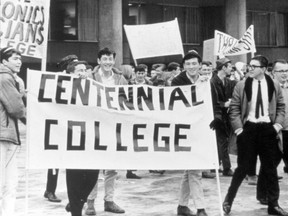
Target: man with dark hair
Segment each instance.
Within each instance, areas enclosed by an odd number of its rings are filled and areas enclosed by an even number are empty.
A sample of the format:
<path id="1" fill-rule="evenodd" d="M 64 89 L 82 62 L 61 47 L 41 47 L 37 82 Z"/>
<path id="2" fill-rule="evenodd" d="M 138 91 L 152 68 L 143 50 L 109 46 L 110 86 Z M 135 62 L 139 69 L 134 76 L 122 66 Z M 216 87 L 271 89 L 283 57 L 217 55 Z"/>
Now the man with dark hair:
<path id="1" fill-rule="evenodd" d="M 164 72 L 166 69 L 166 65 L 161 63 L 157 63 L 159 64 L 154 64 L 152 65 L 151 74 L 151 78 L 150 80 L 153 84 L 153 86 L 164 86 L 165 84 Z"/>
<path id="2" fill-rule="evenodd" d="M 57 66 L 61 71 L 66 72 L 67 67 L 69 63 L 74 61 L 78 61 L 78 57 L 76 55 L 72 54 L 73 55 L 69 55 L 62 58 L 58 64 L 57 62 Z"/>
<path id="3" fill-rule="evenodd" d="M 238 156 L 237 165 L 227 194 L 223 203 L 223 210 L 227 215 L 231 210 L 232 204 L 239 188 L 243 180 L 247 174 L 248 168 L 258 155 L 261 162 L 261 173 L 267 182 L 268 214 L 277 215 L 288 216 L 288 213 L 281 208 L 278 203 L 279 195 L 279 186 L 277 174 L 277 165 L 275 159 L 279 153 L 277 134 L 283 128 L 285 115 L 285 105 L 280 85 L 277 81 L 271 79 L 271 77 L 265 74 L 268 66 L 268 59 L 260 55 L 252 58 L 248 66 L 249 72 L 249 77 L 245 80 L 238 82 L 234 90 L 232 99 L 230 105 L 230 116 L 232 127 L 237 136 L 237 142 Z"/>
<path id="4" fill-rule="evenodd" d="M 83 169 L 66 169 L 66 178 L 67 190 L 69 202 L 65 210 L 70 211 L 72 216 L 82 216 L 82 211 L 84 204 L 87 200 L 87 198 L 90 192 L 97 183 L 99 172 L 99 170 Z M 86 66 L 87 62 L 85 61 L 77 61 L 75 62 L 71 61 L 67 67 L 67 71 L 69 74 L 78 76 L 80 78 L 87 78 L 88 75 L 86 70 Z"/>
<path id="5" fill-rule="evenodd" d="M 81 77 L 86 78 L 88 74 L 87 71 L 87 64 L 89 64 L 85 61 L 75 61 L 75 62 L 73 61 L 68 64 L 66 72 L 69 74 L 73 74 Z"/>
<path id="6" fill-rule="evenodd" d="M 129 84 L 138 85 L 142 84 L 147 85 L 152 85 L 152 81 L 151 83 L 150 81 L 146 79 L 145 74 L 146 74 L 145 69 L 145 67 L 140 65 L 138 66 L 136 66 L 134 70 L 135 76 L 135 78 L 131 80 Z"/>
<path id="7" fill-rule="evenodd" d="M 212 67 L 212 63 L 209 61 L 203 61 L 202 63 L 202 67 L 200 73 L 202 76 L 207 76 L 210 80 L 212 77 L 212 72 L 213 68 Z"/>
<path id="8" fill-rule="evenodd" d="M 181 73 L 180 64 L 179 64 L 175 62 L 172 62 L 168 64 L 167 71 L 168 69 L 167 75 L 165 81 L 166 79 L 166 84 L 164 85 L 168 86 L 171 86 L 171 83 L 173 79 Z"/>
<path id="9" fill-rule="evenodd" d="M 98 60 L 97 58 L 98 65 L 94 69 L 92 73 L 92 78 L 96 81 L 108 85 L 128 85 L 127 81 L 118 69 L 114 68 L 115 62 L 116 53 L 108 48 L 103 48 L 105 49 L 100 50 L 98 54 Z M 104 176 L 105 180 L 104 181 L 105 194 L 104 199 L 104 210 L 109 212 L 116 213 L 125 213 L 125 210 L 120 207 L 114 202 L 115 182 L 117 175 L 117 170 L 104 170 Z M 86 214 L 89 215 L 95 215 L 96 213 L 94 206 L 95 199 L 97 196 L 98 185 L 96 184 L 90 194 L 87 201 L 88 209 L 87 207 Z"/>
<path id="10" fill-rule="evenodd" d="M 272 65 L 272 74 L 273 76 L 280 84 L 284 100 L 285 106 L 285 119 L 284 121 L 283 128 L 279 134 L 280 141 L 279 142 L 279 147 L 280 151 L 279 153 L 279 157 L 275 159 L 276 166 L 278 166 L 281 161 L 281 158 L 283 158 L 284 164 L 284 172 L 287 172 L 288 164 L 288 109 L 288 82 L 287 84 L 288 76 L 288 64 L 286 60 L 282 59 L 277 59 Z M 257 193 L 256 197 L 259 202 L 264 205 L 268 205 L 267 194 L 267 183 L 264 175 L 263 174 L 262 166 L 261 166 L 258 180 L 257 185 Z"/>
<path id="11" fill-rule="evenodd" d="M 213 105 L 214 116 L 214 120 L 211 122 L 210 127 L 214 130 L 216 130 L 216 136 L 218 149 L 218 153 L 219 161 L 222 162 L 223 168 L 223 176 L 232 176 L 233 172 L 231 169 L 231 165 L 228 148 L 229 146 L 229 138 L 231 134 L 231 127 L 229 119 L 228 111 L 233 92 L 236 82 L 231 80 L 226 76 L 230 75 L 232 68 L 231 61 L 227 58 L 222 58 L 218 60 L 217 59 L 216 64 L 217 74 L 211 78 L 210 82 L 211 86 L 211 93 Z"/>
<path id="12" fill-rule="evenodd" d="M 44 193 L 44 198 L 46 198 L 51 202 L 61 202 L 61 199 L 58 198 L 55 193 L 57 187 L 57 183 L 58 179 L 59 169 L 48 169 L 47 176 L 46 189 Z M 68 65 L 72 62 L 74 62 L 78 61 L 78 57 L 76 55 L 72 54 L 73 55 L 68 55 L 64 57 L 57 63 L 57 67 L 63 72 L 66 73 Z M 73 67 L 73 70 L 71 68 L 69 73 L 75 69 Z"/>
<path id="13" fill-rule="evenodd" d="M 205 211 L 205 203 L 204 194 L 201 181 L 201 170 L 185 170 L 182 180 L 180 191 L 180 195 L 179 204 L 177 208 L 177 215 L 190 216 L 195 215 L 188 206 L 189 200 L 189 196 L 191 195 L 197 210 L 197 216 L 207 216 L 207 213 Z M 185 55 L 183 59 L 183 65 L 184 71 L 179 74 L 178 76 L 173 79 L 171 85 L 174 86 L 188 85 L 195 84 L 201 81 L 201 77 L 199 74 L 201 67 L 202 58 L 194 51 Z"/>
<path id="14" fill-rule="evenodd" d="M 20 72 L 20 70 L 22 63 L 20 52 L 11 47 L 6 47 L 0 50 L 0 121 L 1 119 L 0 129 L 0 199 L 0 215 L 5 216 L 10 216 L 14 215 L 15 207 L 18 178 L 17 163 L 17 152 L 18 148 L 21 143 L 18 127 L 18 120 L 25 117 L 26 112 L 21 93 L 19 88 L 19 84 L 15 78 L 15 75 Z"/>

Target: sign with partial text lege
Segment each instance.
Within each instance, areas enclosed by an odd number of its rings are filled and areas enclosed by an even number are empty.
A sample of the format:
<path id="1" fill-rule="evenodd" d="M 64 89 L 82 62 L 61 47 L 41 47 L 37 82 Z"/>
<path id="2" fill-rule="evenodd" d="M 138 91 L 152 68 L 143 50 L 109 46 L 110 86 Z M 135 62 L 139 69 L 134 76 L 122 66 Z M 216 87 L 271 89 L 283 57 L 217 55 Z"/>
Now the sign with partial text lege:
<path id="1" fill-rule="evenodd" d="M 23 56 L 38 58 L 46 57 L 47 48 L 48 34 L 49 10 L 50 4 L 50 0 L 13 0 L 15 1 L 7 0 L 0 0 L 0 47 L 13 47 L 20 51 Z"/>
<path id="2" fill-rule="evenodd" d="M 215 132 L 210 129 L 209 124 L 213 119 L 213 115 L 209 80 L 195 85 L 191 85 L 175 87 L 159 87 L 144 85 L 107 86 L 90 79 L 81 79 L 75 76 L 59 73 L 53 73 L 28 70 L 27 129 L 28 169 L 62 168 L 83 169 L 162 169 L 166 170 L 185 169 L 213 169 L 218 168 L 218 159 Z"/>

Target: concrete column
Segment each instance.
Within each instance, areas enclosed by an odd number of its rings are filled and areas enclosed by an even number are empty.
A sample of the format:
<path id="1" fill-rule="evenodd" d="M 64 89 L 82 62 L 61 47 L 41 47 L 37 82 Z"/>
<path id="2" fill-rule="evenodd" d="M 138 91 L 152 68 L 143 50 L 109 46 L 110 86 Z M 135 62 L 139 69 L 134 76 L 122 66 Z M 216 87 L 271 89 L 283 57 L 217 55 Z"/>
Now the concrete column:
<path id="1" fill-rule="evenodd" d="M 122 0 L 99 0 L 99 49 L 106 47 L 110 48 L 116 52 L 116 65 L 114 66 L 118 67 L 122 64 L 123 60 L 123 34 L 122 29 L 123 31 L 122 18 Z"/>
<path id="2" fill-rule="evenodd" d="M 238 39 L 243 36 L 247 28 L 246 23 L 246 0 L 225 0 L 225 23 L 226 33 Z M 238 61 L 247 62 L 247 55 L 240 55 L 235 57 L 229 56 L 229 57 L 233 62 L 234 63 Z"/>

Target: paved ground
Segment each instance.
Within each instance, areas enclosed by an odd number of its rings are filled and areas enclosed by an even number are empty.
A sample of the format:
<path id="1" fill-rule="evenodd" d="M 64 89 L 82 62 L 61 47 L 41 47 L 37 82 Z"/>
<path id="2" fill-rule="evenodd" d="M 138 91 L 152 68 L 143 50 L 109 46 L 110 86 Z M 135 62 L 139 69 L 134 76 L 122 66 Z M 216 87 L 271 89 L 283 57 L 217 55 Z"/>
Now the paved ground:
<path id="1" fill-rule="evenodd" d="M 147 171 L 137 171 L 137 174 L 143 178 L 139 180 L 130 180 L 125 178 L 126 170 L 120 170 L 117 182 L 115 200 L 117 204 L 124 208 L 127 212 L 122 216 L 175 216 L 178 202 L 178 193 L 183 171 L 167 171 L 164 175 L 152 174 Z M 28 173 L 29 184 L 25 185 L 25 128 L 21 126 L 23 144 L 19 154 L 19 182 L 17 200 L 17 216 L 24 216 L 26 211 L 26 203 L 28 202 L 28 216 L 62 216 L 69 215 L 64 208 L 68 201 L 66 192 L 65 175 L 65 170 L 61 170 L 59 174 L 58 185 L 56 193 L 58 197 L 62 199 L 62 203 L 52 203 L 43 198 L 46 182 L 46 170 L 30 170 Z M 249 186 L 245 180 L 241 186 L 232 208 L 231 216 L 263 216 L 268 215 L 265 206 L 261 205 L 256 201 L 255 196 L 256 189 L 255 186 Z M 209 216 L 220 216 L 219 203 L 219 198 L 216 179 L 203 179 L 203 184 L 206 200 L 207 198 L 207 212 Z M 288 175 L 283 173 L 283 164 L 279 165 L 279 175 L 284 177 L 280 182 L 281 193 L 280 198 L 280 205 L 288 211 Z M 111 216 L 116 214 L 104 212 L 103 201 L 103 175 L 100 173 L 99 186 L 99 195 L 96 201 L 96 210 L 98 216 Z M 231 177 L 222 177 L 220 173 L 221 191 L 222 197 L 224 197 L 231 180 Z M 236 165 L 236 157 L 232 155 L 231 158 L 234 169 Z M 28 186 L 28 201 L 26 198 L 26 189 Z M 193 209 L 192 201 L 189 206 Z"/>

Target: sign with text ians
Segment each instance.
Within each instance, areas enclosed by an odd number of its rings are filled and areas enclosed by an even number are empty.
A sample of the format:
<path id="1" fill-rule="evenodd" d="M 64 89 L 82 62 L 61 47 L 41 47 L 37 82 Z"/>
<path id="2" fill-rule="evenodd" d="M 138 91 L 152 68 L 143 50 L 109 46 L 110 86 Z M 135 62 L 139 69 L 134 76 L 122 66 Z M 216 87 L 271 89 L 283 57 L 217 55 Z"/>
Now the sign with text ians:
<path id="1" fill-rule="evenodd" d="M 217 148 L 215 138 L 215 132 L 209 128 L 209 124 L 213 119 L 211 96 L 209 82 L 203 82 L 199 84 L 175 87 L 157 87 L 144 85 L 107 86 L 90 79 L 81 79 L 75 76 L 70 76 L 65 74 L 34 71 L 28 70 L 27 133 L 28 157 L 28 168 L 32 169 L 45 168 L 107 169 L 212 169 L 218 166 Z"/>
<path id="2" fill-rule="evenodd" d="M 49 9 L 50 5 L 50 0 L 19 0 L 15 1 L 7 0 L 0 0 L 0 48 L 7 47 L 13 47 L 20 51 L 23 56 L 25 56 L 37 58 L 41 58 L 46 55 L 48 36 Z"/>

